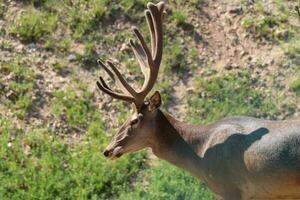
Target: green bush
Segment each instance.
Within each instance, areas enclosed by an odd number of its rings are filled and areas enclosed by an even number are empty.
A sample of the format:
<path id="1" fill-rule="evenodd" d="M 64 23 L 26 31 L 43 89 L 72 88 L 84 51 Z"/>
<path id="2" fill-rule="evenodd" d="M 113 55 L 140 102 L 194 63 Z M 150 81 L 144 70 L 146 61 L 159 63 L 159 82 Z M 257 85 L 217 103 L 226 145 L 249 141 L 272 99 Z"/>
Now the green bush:
<path id="1" fill-rule="evenodd" d="M 194 123 L 205 123 L 214 121 L 226 116 L 233 115 L 247 115 L 259 117 L 265 117 L 274 118 L 278 110 L 271 98 L 267 96 L 267 94 L 260 92 L 253 87 L 254 84 L 250 77 L 250 73 L 246 71 L 244 71 L 237 73 L 229 73 L 222 76 L 214 74 L 207 80 L 205 80 L 201 77 L 196 79 L 195 85 L 197 93 L 190 97 L 188 103 L 190 108 L 189 115 L 189 119 Z"/>
<path id="2" fill-rule="evenodd" d="M 3 62 L 0 68 L 0 78 L 7 76 L 11 76 L 11 79 L 4 83 L 8 85 L 7 89 L 6 89 L 8 93 L 11 93 L 11 97 L 6 99 L 4 103 L 7 107 L 7 108 L 11 108 L 18 118 L 23 119 L 26 115 L 31 107 L 33 102 L 32 97 L 33 93 L 32 93 L 35 83 L 35 75 L 32 69 L 31 69 L 26 65 L 20 62 L 18 57 L 15 61 L 4 63 Z"/>
<path id="3" fill-rule="evenodd" d="M 172 19 L 178 24 L 183 24 L 186 20 L 187 19 L 187 15 L 182 11 L 178 10 L 174 10 L 172 13 Z"/>
<path id="4" fill-rule="evenodd" d="M 299 78 L 295 80 L 290 84 L 290 89 L 295 92 L 299 97 L 300 95 L 300 78 Z"/>
<path id="5" fill-rule="evenodd" d="M 129 190 L 130 185 L 128 184 L 131 178 L 136 175 L 144 164 L 144 155 L 140 153 L 124 157 L 115 162 L 109 161 L 100 154 L 99 148 L 103 149 L 103 140 L 99 140 L 90 136 L 83 137 L 81 142 L 74 141 L 74 145 L 67 144 L 62 139 L 50 134 L 45 130 L 37 130 L 24 134 L 23 131 L 14 132 L 14 140 L 11 136 L 12 124 L 0 118 L 0 128 L 1 132 L 0 143 L 0 156 L 2 161 L 0 163 L 0 199 L 46 199 L 106 199 L 118 197 L 121 193 Z"/>
<path id="6" fill-rule="evenodd" d="M 108 2 L 108 0 L 104 0 L 86 1 L 85 1 L 78 0 L 74 1 L 71 7 L 67 7 L 68 11 L 67 10 L 68 22 L 69 26 L 72 31 L 75 38 L 81 38 L 88 31 L 90 31 L 104 19 L 106 10 L 106 6 Z"/>
<path id="7" fill-rule="evenodd" d="M 4 17 L 6 10 L 6 6 L 4 4 L 3 0 L 0 0 L 0 19 Z"/>
<path id="8" fill-rule="evenodd" d="M 199 180 L 183 171 L 178 169 L 163 161 L 160 162 L 162 163 L 155 167 L 146 170 L 143 175 L 141 180 L 136 184 L 134 189 L 131 193 L 125 194 L 120 197 L 120 200 L 135 199 L 151 200 L 153 199 L 176 200 L 182 200 L 186 199 L 191 200 L 212 200 L 214 199 L 211 193 L 206 186 L 202 184 Z M 147 182 L 147 186 L 145 188 L 145 183 L 142 181 Z"/>
<path id="9" fill-rule="evenodd" d="M 185 71 L 187 71 L 187 62 L 185 53 L 183 47 L 176 42 L 177 43 L 173 44 L 166 48 L 164 55 L 163 72 L 167 75 L 174 76 L 175 73 L 177 78 L 182 78 Z"/>
<path id="10" fill-rule="evenodd" d="M 40 11 L 36 9 L 30 7 L 27 9 L 19 15 L 14 23 L 11 27 L 10 30 L 11 33 L 19 37 L 23 40 L 27 42 L 31 42 L 36 41 L 41 39 L 45 36 L 49 35 L 56 29 L 57 25 L 57 16 L 53 14 L 48 14 L 50 13 Z"/>
<path id="11" fill-rule="evenodd" d="M 53 114 L 58 118 L 66 121 L 67 124 L 72 127 L 82 126 L 85 127 L 87 126 L 87 122 L 91 119 L 91 114 L 93 110 L 91 103 L 88 98 L 89 98 L 89 94 L 87 93 L 79 95 L 72 89 L 70 88 L 65 91 L 60 90 L 53 93 L 54 98 L 51 103 L 51 109 Z"/>

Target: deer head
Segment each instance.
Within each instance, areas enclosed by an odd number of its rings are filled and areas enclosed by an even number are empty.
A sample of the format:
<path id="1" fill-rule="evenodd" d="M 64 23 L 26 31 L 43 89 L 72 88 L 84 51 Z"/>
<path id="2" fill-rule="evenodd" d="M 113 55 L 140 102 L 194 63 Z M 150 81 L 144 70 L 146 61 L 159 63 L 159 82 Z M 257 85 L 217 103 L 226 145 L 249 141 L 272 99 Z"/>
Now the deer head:
<path id="1" fill-rule="evenodd" d="M 114 98 L 122 100 L 131 103 L 134 109 L 134 113 L 121 127 L 109 145 L 104 152 L 104 155 L 112 159 L 119 157 L 123 154 L 136 151 L 146 147 L 150 144 L 153 139 L 155 130 L 155 119 L 157 115 L 158 109 L 161 103 L 160 93 L 156 91 L 147 101 L 146 97 L 153 87 L 156 81 L 162 57 L 163 34 L 162 31 L 162 15 L 164 8 L 164 2 L 157 3 L 159 4 L 148 3 L 145 13 L 151 36 L 151 51 L 148 47 L 143 37 L 137 28 L 133 28 L 133 31 L 138 41 L 137 43 L 130 39 L 130 45 L 140 66 L 145 78 L 142 88 L 138 91 L 134 90 L 123 77 L 120 72 L 110 60 L 105 65 L 100 59 L 98 62 L 112 79 L 113 79 L 120 88 L 123 93 L 115 92 L 107 85 L 102 77 L 100 77 L 100 81 L 97 81 L 97 85 L 100 90 Z"/>

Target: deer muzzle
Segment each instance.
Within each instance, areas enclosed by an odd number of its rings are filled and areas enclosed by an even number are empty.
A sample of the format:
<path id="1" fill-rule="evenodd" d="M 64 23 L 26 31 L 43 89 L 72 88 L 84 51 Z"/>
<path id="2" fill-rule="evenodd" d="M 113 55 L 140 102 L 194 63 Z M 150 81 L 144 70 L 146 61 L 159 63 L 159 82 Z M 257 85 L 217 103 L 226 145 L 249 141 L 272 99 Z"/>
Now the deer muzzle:
<path id="1" fill-rule="evenodd" d="M 105 157 L 112 159 L 119 158 L 121 156 L 122 156 L 123 153 L 122 152 L 123 148 L 120 146 L 115 147 L 117 148 L 107 149 L 106 149 L 103 153 Z"/>

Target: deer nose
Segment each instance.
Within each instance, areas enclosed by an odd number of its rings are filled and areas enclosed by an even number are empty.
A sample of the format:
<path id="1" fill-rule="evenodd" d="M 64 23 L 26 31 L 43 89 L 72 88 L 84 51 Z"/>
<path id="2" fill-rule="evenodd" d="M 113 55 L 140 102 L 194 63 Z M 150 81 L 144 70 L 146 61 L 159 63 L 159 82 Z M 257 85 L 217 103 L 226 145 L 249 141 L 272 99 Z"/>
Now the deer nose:
<path id="1" fill-rule="evenodd" d="M 109 156 L 109 151 L 107 150 L 106 149 L 103 153 L 104 156 L 107 157 Z"/>

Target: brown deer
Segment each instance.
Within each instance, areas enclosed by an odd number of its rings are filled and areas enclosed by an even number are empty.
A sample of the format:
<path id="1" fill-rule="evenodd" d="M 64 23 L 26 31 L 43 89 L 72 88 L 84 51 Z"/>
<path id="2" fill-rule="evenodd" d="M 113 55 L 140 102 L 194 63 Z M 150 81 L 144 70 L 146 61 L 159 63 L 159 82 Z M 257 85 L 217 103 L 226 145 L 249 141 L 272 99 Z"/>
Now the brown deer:
<path id="1" fill-rule="evenodd" d="M 151 51 L 147 46 L 146 42 L 138 30 L 134 27 L 133 31 L 139 42 L 130 41 L 131 47 L 141 67 L 145 80 L 141 90 L 137 91 L 132 88 L 122 76 L 114 64 L 108 61 L 106 66 L 102 61 L 98 61 L 111 78 L 116 81 L 123 93 L 114 92 L 105 82 L 101 76 L 97 84 L 100 90 L 114 98 L 126 101 L 132 104 L 134 108 L 134 113 L 122 126 L 110 144 L 104 152 L 105 156 L 112 159 L 118 158 L 124 154 L 137 151 L 150 146 L 155 155 L 187 171 L 207 184 L 214 193 L 217 199 L 229 200 L 268 199 L 300 199 L 300 121 L 273 121 L 258 119 L 250 117 L 228 117 L 209 125 L 197 126 L 178 121 L 169 114 L 160 110 L 161 96 L 157 90 L 148 100 L 146 97 L 154 85 L 157 78 L 162 56 L 163 43 L 162 16 L 165 4 L 161 2 L 157 4 L 148 3 L 145 13 L 151 35 Z"/>

